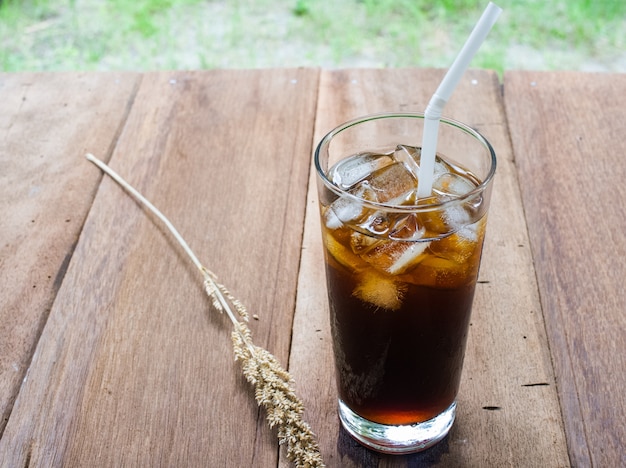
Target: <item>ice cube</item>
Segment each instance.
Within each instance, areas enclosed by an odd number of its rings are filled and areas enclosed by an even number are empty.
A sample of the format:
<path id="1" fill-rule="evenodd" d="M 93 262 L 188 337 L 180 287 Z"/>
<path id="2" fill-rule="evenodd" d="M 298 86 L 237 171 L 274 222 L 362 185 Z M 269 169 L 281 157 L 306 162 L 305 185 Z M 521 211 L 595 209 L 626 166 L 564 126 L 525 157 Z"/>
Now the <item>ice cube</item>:
<path id="1" fill-rule="evenodd" d="M 443 214 L 443 219 L 448 228 L 448 232 L 453 232 L 458 231 L 464 228 L 472 222 L 471 216 L 467 209 L 462 205 L 454 205 L 448 207 L 444 209 Z"/>
<path id="2" fill-rule="evenodd" d="M 417 284 L 428 286 L 448 288 L 458 287 L 463 284 L 467 284 L 472 279 L 468 278 L 466 265 L 460 265 L 451 260 L 437 256 L 428 255 L 423 261 L 421 265 L 418 273 L 414 278 Z"/>
<path id="3" fill-rule="evenodd" d="M 393 275 L 402 274 L 410 268 L 419 263 L 428 255 L 425 252 L 431 242 L 411 242 L 409 243 L 403 243 L 404 250 L 396 256 L 392 265 L 387 268 L 387 271 Z"/>
<path id="4" fill-rule="evenodd" d="M 363 205 L 359 201 L 346 197 L 340 197 L 331 205 L 328 208 L 324 214 L 324 219 L 326 227 L 332 230 L 340 228 L 345 222 L 349 222 L 358 218 L 363 213 Z"/>
<path id="5" fill-rule="evenodd" d="M 436 156 L 433 173 L 433 180 L 435 180 L 441 176 L 442 175 L 449 172 L 449 170 L 448 165 L 445 164 L 439 156 Z"/>
<path id="6" fill-rule="evenodd" d="M 432 251 L 437 257 L 452 261 L 457 264 L 461 265 L 471 258 L 475 250 L 475 241 L 472 241 L 461 235 L 458 232 L 441 239 L 432 246 Z"/>
<path id="7" fill-rule="evenodd" d="M 324 220 L 327 227 L 332 230 L 337 229 L 344 224 L 353 222 L 367 215 L 366 211 L 362 202 L 351 197 L 345 196 L 341 196 L 331 204 L 324 213 Z M 353 188 L 350 193 L 361 199 L 369 201 L 376 201 L 376 194 L 370 187 L 366 180 Z"/>
<path id="8" fill-rule="evenodd" d="M 411 174 L 418 179 L 419 177 L 420 168 L 419 164 L 421 160 L 421 148 L 407 145 L 398 145 L 394 154 L 394 159 L 398 162 L 402 163 Z M 436 156 L 433 171 L 433 180 L 434 180 L 443 174 L 451 172 L 449 167 L 437 154 Z"/>
<path id="9" fill-rule="evenodd" d="M 367 178 L 370 174 L 387 166 L 393 163 L 391 153 L 385 154 L 372 153 L 369 152 L 365 153 L 360 153 L 347 158 L 341 161 L 332 168 L 329 172 L 328 178 L 337 186 L 345 190 L 352 188 L 353 186 Z"/>
<path id="10" fill-rule="evenodd" d="M 474 223 L 466 225 L 460 229 L 456 234 L 465 240 L 472 243 L 476 243 L 481 237 L 484 232 L 486 221 L 486 217 L 483 217 L 478 221 Z"/>
<path id="11" fill-rule="evenodd" d="M 439 174 L 433 183 L 433 191 L 441 197 L 445 198 L 462 196 L 468 193 L 476 187 L 471 181 L 457 174 L 448 172 Z"/>
<path id="12" fill-rule="evenodd" d="M 383 275 L 371 270 L 365 270 L 361 275 L 359 283 L 353 292 L 353 295 L 363 301 L 384 309 L 393 310 L 397 310 L 401 307 L 403 298 L 406 292 L 407 288 L 406 284 L 399 282 L 388 276 Z"/>
<path id="13" fill-rule="evenodd" d="M 435 256 L 452 261 L 459 265 L 464 265 L 478 254 L 480 247 L 477 243 L 483 238 L 486 220 L 484 218 L 475 223 L 465 226 L 456 232 L 435 242 L 431 246 L 431 251 Z"/>
<path id="14" fill-rule="evenodd" d="M 373 211 L 363 222 L 358 224 L 358 227 L 367 233 L 371 234 L 373 236 L 382 236 L 388 233 L 389 229 L 389 215 L 381 211 Z"/>
<path id="15" fill-rule="evenodd" d="M 413 178 L 417 181 L 418 179 L 420 169 L 419 165 L 416 160 L 420 157 L 421 153 L 421 149 L 415 147 L 404 145 L 398 145 L 394 153 L 394 158 L 397 162 L 401 163 Z"/>
<path id="16" fill-rule="evenodd" d="M 456 233 L 460 238 L 467 242 L 472 243 L 476 243 L 478 240 L 478 234 L 477 229 L 475 224 L 471 224 L 473 225 L 468 225 L 461 228 Z"/>
<path id="17" fill-rule="evenodd" d="M 350 245 L 353 252 L 358 255 L 362 255 L 366 254 L 369 250 L 375 247 L 381 240 L 367 235 L 357 231 L 352 231 L 350 238 Z"/>
<path id="18" fill-rule="evenodd" d="M 422 238 L 425 232 L 425 228 L 418 220 L 417 215 L 413 213 L 410 213 L 405 215 L 397 215 L 394 219 L 394 221 L 389 233 L 389 238 L 394 240 L 409 241 L 416 241 Z"/>
<path id="19" fill-rule="evenodd" d="M 439 215 L 435 212 L 426 216 L 427 220 L 425 222 L 430 230 L 434 232 L 444 234 L 459 231 L 469 224 L 473 223 L 473 216 L 471 212 L 472 206 L 468 203 L 457 203 L 446 207 Z M 434 181 L 433 186 L 433 191 L 436 195 L 437 201 L 448 201 L 465 195 L 475 188 L 476 186 L 472 181 L 454 172 L 448 172 L 452 170 L 451 166 L 446 172 L 439 174 Z"/>
<path id="20" fill-rule="evenodd" d="M 384 241 L 382 240 L 372 246 L 365 252 L 361 256 L 361 258 L 382 272 L 394 275 L 402 274 L 412 267 L 416 265 L 424 258 L 426 249 L 431 242 L 416 242 Z"/>
<path id="21" fill-rule="evenodd" d="M 403 164 L 397 163 L 379 170 L 370 176 L 369 181 L 369 185 L 376 194 L 378 201 L 384 203 L 392 203 L 397 204 L 410 203 L 410 200 L 414 200 L 417 183 L 415 179 L 404 166 Z M 399 200 L 405 200 L 400 203 Z"/>

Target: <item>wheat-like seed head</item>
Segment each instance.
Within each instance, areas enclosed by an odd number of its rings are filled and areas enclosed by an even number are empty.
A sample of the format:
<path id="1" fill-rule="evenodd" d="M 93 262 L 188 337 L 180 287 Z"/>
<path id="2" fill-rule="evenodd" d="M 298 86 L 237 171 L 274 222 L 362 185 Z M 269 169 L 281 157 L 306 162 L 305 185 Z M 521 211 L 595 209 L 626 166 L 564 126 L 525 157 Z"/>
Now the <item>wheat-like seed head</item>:
<path id="1" fill-rule="evenodd" d="M 251 332 L 244 323 L 240 323 L 236 330 L 232 332 L 232 338 L 236 359 L 240 361 L 244 375 L 248 381 L 255 389 L 255 398 L 258 404 L 266 410 L 267 420 L 270 427 L 277 427 L 279 444 L 286 444 L 287 450 L 287 456 L 298 468 L 315 468 L 324 466 L 316 439 L 310 427 L 302 418 L 304 411 L 304 406 L 292 387 L 293 381 L 289 373 L 281 367 L 276 358 L 266 350 L 251 344 Z"/>

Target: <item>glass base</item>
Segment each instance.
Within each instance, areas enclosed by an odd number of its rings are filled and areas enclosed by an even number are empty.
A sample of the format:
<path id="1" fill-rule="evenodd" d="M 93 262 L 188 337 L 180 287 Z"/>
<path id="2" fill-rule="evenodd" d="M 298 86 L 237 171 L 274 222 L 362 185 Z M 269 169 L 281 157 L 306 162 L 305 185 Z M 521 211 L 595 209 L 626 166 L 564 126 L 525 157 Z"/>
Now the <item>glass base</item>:
<path id="1" fill-rule="evenodd" d="M 434 445 L 446 436 L 453 424 L 455 418 L 456 402 L 452 403 L 446 410 L 434 418 L 425 422 L 408 425 L 387 425 L 373 422 L 361 417 L 354 412 L 339 398 L 339 415 L 342 425 L 352 437 L 365 446 L 379 452 L 391 454 L 405 454 L 418 452 L 426 449 Z"/>

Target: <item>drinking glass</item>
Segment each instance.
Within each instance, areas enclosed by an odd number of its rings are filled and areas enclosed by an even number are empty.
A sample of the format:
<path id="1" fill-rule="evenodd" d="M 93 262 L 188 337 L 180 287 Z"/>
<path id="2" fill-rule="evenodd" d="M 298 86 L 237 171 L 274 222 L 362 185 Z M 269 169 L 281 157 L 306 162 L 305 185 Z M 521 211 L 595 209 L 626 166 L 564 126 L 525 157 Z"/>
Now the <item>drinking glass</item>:
<path id="1" fill-rule="evenodd" d="M 337 383 L 339 417 L 344 428 L 359 442 L 375 450 L 387 453 L 408 453 L 420 451 L 437 443 L 447 434 L 453 424 L 474 292 L 479 269 L 496 159 L 494 150 L 485 138 L 465 124 L 444 117 L 440 120 L 432 197 L 416 199 L 424 115 L 415 113 L 386 113 L 362 117 L 343 124 L 328 133 L 317 146 L 314 157 L 320 204 L 330 318 Z"/>

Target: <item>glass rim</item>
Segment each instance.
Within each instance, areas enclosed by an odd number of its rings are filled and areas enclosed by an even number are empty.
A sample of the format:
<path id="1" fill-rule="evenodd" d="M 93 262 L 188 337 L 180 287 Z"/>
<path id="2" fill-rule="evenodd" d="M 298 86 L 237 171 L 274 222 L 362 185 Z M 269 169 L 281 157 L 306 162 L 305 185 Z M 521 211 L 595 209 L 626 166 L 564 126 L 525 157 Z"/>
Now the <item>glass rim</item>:
<path id="1" fill-rule="evenodd" d="M 366 200 L 355 195 L 339 187 L 328 179 L 320 164 L 320 155 L 322 147 L 329 145 L 333 137 L 345 130 L 358 124 L 376 120 L 399 118 L 425 119 L 424 113 L 410 112 L 385 112 L 369 114 L 349 120 L 331 130 L 320 140 L 314 152 L 314 161 L 316 172 L 326 187 L 339 196 L 354 200 L 367 207 L 388 212 L 424 212 L 440 210 L 442 208 L 464 203 L 481 194 L 487 189 L 495 174 L 497 162 L 495 152 L 491 144 L 480 132 L 457 120 L 446 117 L 441 117 L 440 122 L 458 129 L 472 136 L 488 150 L 490 159 L 490 168 L 486 176 L 474 189 L 463 195 L 439 202 L 428 204 L 396 205 Z"/>

